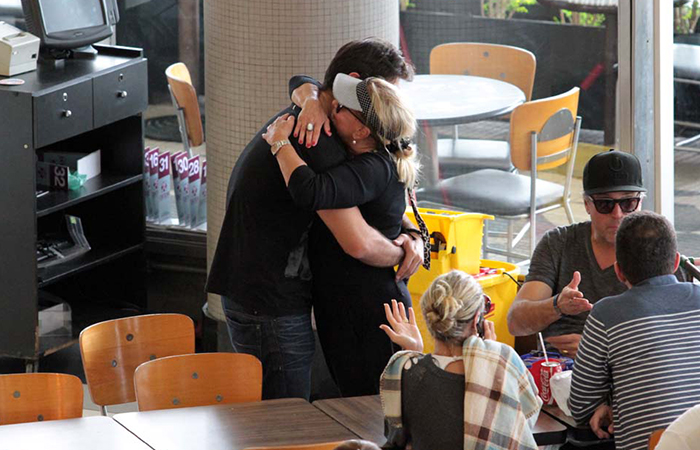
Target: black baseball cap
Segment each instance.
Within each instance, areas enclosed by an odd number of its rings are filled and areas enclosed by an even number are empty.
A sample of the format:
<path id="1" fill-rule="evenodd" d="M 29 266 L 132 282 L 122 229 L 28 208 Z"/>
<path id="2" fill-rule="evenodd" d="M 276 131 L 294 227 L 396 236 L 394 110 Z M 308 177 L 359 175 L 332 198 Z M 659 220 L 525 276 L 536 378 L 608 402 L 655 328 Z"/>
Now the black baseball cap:
<path id="1" fill-rule="evenodd" d="M 641 165 L 637 157 L 632 154 L 618 151 L 612 149 L 609 151 L 600 153 L 593 156 L 586 165 L 583 172 L 583 188 L 586 195 L 618 191 L 629 192 L 647 192 L 643 186 Z"/>

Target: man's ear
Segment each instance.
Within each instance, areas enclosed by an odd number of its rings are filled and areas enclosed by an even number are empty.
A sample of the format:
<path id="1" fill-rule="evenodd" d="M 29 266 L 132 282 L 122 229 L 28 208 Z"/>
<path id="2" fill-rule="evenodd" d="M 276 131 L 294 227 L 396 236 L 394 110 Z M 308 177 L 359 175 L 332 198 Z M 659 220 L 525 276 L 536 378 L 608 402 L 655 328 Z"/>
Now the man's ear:
<path id="1" fill-rule="evenodd" d="M 350 76 L 356 78 L 361 78 L 359 73 L 357 72 L 352 72 L 348 74 Z"/>
<path id="2" fill-rule="evenodd" d="M 584 197 L 584 206 L 587 214 L 590 216 L 591 214 L 590 208 L 592 207 L 591 202 L 587 199 L 589 198 Z"/>
<path id="3" fill-rule="evenodd" d="M 674 265 L 673 272 L 675 273 L 678 269 L 680 262 L 680 256 L 681 256 L 679 252 L 676 252 Z"/>
<path id="4" fill-rule="evenodd" d="M 629 283 L 626 277 L 619 266 L 618 262 L 616 260 L 614 263 L 614 269 L 617 277 L 619 281 L 620 281 L 624 284 L 629 286 Z"/>

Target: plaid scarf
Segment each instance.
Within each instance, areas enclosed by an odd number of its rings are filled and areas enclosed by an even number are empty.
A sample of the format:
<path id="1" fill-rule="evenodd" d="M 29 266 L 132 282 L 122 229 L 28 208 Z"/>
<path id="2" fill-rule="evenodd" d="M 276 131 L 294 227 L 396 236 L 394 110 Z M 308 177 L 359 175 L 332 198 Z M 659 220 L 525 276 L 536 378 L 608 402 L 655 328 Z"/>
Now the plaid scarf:
<path id="1" fill-rule="evenodd" d="M 512 348 L 504 344 L 471 336 L 463 343 L 463 358 L 465 366 L 465 385 L 464 450 L 478 449 L 497 450 L 513 449 L 522 450 L 536 450 L 537 446 L 532 431 L 542 404 L 534 381 L 518 355 Z M 385 416 L 385 425 L 388 436 L 406 435 L 402 432 L 401 409 L 401 373 L 407 363 L 421 354 L 409 351 L 395 353 L 385 369 L 380 382 L 381 401 Z"/>

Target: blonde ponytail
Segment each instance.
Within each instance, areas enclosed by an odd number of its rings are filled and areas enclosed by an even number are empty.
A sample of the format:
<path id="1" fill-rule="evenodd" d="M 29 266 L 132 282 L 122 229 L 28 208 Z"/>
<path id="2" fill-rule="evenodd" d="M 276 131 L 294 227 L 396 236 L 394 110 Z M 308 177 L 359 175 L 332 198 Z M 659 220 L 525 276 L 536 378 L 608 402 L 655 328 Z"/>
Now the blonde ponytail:
<path id="1" fill-rule="evenodd" d="M 377 144 L 383 145 L 391 154 L 395 162 L 399 180 L 408 188 L 414 188 L 420 169 L 420 165 L 417 159 L 416 151 L 409 145 L 403 145 L 402 142 L 408 142 L 416 131 L 416 125 L 415 116 L 402 97 L 400 91 L 393 85 L 379 78 L 367 78 L 366 83 L 374 112 L 380 123 L 380 129 L 374 132 L 381 141 Z"/>

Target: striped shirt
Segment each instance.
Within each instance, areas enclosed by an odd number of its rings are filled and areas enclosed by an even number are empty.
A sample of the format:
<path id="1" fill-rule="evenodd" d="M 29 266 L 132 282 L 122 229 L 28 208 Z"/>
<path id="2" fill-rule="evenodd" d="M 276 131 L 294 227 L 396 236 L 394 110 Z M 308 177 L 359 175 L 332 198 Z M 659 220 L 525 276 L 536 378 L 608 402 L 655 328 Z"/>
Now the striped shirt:
<path id="1" fill-rule="evenodd" d="M 569 406 L 577 422 L 586 422 L 596 408 L 611 396 L 613 413 L 615 446 L 617 450 L 646 450 L 649 436 L 654 430 L 666 427 L 687 409 L 700 402 L 700 287 L 689 283 L 680 283 L 672 274 L 650 278 L 636 285 L 625 293 L 604 299 L 595 304 L 586 322 L 575 363 Z"/>

